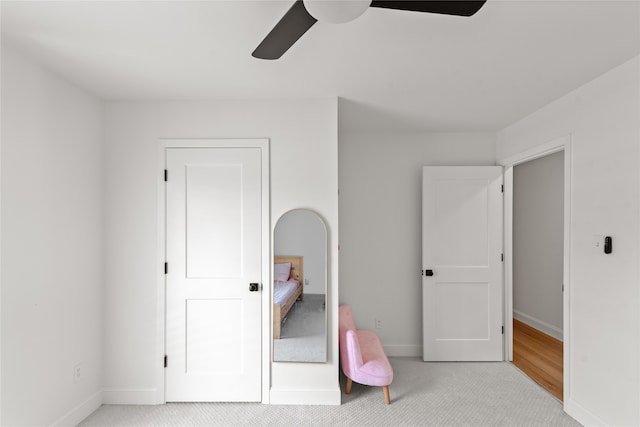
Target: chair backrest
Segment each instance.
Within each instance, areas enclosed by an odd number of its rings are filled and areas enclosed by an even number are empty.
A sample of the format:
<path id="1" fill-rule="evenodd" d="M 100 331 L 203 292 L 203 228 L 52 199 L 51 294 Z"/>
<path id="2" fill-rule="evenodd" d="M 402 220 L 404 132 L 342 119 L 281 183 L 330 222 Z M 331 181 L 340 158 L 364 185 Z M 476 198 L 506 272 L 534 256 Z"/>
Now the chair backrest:
<path id="1" fill-rule="evenodd" d="M 363 364 L 361 352 L 356 330 L 355 324 L 353 320 L 352 313 L 349 305 L 344 304 L 339 306 L 339 343 L 340 355 L 343 371 L 350 379 L 353 375 L 353 372 L 359 369 Z"/>

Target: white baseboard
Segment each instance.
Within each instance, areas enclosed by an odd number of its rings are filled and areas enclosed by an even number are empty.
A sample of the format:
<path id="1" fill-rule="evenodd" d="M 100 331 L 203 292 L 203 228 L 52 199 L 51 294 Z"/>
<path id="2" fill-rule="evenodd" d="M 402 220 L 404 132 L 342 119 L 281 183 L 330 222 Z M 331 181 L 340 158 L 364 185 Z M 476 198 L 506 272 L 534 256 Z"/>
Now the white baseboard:
<path id="1" fill-rule="evenodd" d="M 164 393 L 162 390 L 154 389 L 129 389 L 103 388 L 103 400 L 104 404 L 114 404 L 137 405 L 155 405 L 164 404 Z"/>
<path id="2" fill-rule="evenodd" d="M 388 357 L 422 357 L 423 353 L 423 347 L 420 345 L 387 345 L 383 347 L 385 352 Z"/>
<path id="3" fill-rule="evenodd" d="M 571 399 L 564 403 L 564 411 L 573 418 L 577 421 L 584 426 L 605 426 L 608 425 L 594 415 L 589 411 L 584 408 L 583 406 Z"/>
<path id="4" fill-rule="evenodd" d="M 100 407 L 103 402 L 103 398 L 102 391 L 98 391 L 81 403 L 72 409 L 52 424 L 52 426 L 58 427 L 75 426 L 77 425 Z"/>
<path id="5" fill-rule="evenodd" d="M 341 392 L 339 386 L 335 389 L 310 390 L 308 389 L 276 389 L 272 388 L 270 391 L 270 404 L 275 405 L 279 404 L 282 405 L 341 405 Z"/>
<path id="6" fill-rule="evenodd" d="M 513 312 L 513 317 L 518 320 L 555 338 L 563 342 L 563 331 L 559 328 L 543 321 L 514 309 Z"/>

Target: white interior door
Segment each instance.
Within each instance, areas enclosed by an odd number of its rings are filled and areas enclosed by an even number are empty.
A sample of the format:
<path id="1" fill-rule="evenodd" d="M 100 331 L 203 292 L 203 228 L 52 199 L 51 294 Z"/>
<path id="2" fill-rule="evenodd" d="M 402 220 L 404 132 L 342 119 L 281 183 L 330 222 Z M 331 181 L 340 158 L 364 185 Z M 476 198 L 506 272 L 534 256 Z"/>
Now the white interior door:
<path id="1" fill-rule="evenodd" d="M 261 153 L 259 148 L 166 148 L 167 175 L 166 194 L 167 277 L 166 284 L 166 342 L 167 358 L 166 401 L 261 401 L 261 291 L 250 291 L 250 283 L 260 283 L 262 275 L 261 267 Z"/>
<path id="2" fill-rule="evenodd" d="M 485 167 L 424 167 L 423 172 L 423 354 L 424 361 L 494 361 L 503 360 L 503 283 L 502 250 L 502 168 L 498 166 Z"/>

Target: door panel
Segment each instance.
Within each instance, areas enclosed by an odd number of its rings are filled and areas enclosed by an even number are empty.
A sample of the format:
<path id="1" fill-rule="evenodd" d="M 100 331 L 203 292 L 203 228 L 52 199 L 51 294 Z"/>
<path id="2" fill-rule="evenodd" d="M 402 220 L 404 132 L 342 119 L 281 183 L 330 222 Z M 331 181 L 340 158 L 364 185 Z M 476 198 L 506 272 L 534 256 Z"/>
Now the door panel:
<path id="1" fill-rule="evenodd" d="M 166 342 L 168 361 L 166 372 L 166 401 L 261 401 L 261 292 L 249 292 L 249 283 L 262 281 L 261 205 L 261 148 L 166 148 L 166 159 L 169 179 L 166 188 L 166 224 L 168 273 L 166 282 L 167 308 Z"/>
<path id="2" fill-rule="evenodd" d="M 425 361 L 476 361 L 503 360 L 502 319 L 502 171 L 501 167 L 425 167 L 423 171 L 423 268 L 433 271 L 433 275 L 423 277 L 423 317 L 424 351 L 423 357 Z"/>
<path id="3" fill-rule="evenodd" d="M 242 372 L 242 360 L 235 357 L 233 352 L 227 351 L 228 348 L 239 348 L 242 344 L 243 314 L 243 304 L 241 300 L 219 299 L 191 299 L 186 301 L 186 372 L 216 374 L 229 374 Z M 226 325 L 222 329 L 220 325 Z"/>
<path id="4" fill-rule="evenodd" d="M 487 196 L 486 182 L 482 180 L 452 180 L 440 179 L 435 183 L 436 187 L 435 204 L 437 225 L 435 238 L 437 242 L 448 242 L 440 246 L 435 253 L 437 265 L 448 266 L 464 265 L 469 266 L 483 266 L 487 264 L 488 248 L 486 200 Z"/>
<path id="5" fill-rule="evenodd" d="M 487 339 L 489 335 L 487 320 L 488 316 L 488 309 L 487 304 L 478 304 L 481 302 L 488 301 L 489 291 L 487 283 L 436 283 L 435 298 L 438 302 L 436 309 L 436 339 L 447 339 L 468 340 Z"/>
<path id="6" fill-rule="evenodd" d="M 187 165 L 186 170 L 186 217 L 187 231 L 186 236 L 187 278 L 240 277 L 242 269 L 242 221 L 243 217 L 242 206 L 242 165 Z"/>

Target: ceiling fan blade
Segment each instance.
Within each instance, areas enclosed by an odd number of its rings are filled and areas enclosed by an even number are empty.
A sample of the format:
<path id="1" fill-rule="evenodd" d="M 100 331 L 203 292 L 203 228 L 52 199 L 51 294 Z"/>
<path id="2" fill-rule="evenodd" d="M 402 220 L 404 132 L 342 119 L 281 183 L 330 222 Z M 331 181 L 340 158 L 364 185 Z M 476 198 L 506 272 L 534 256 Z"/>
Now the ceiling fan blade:
<path id="1" fill-rule="evenodd" d="M 304 5 L 302 0 L 297 0 L 260 44 L 253 52 L 251 56 L 261 59 L 278 59 L 312 26 L 318 21 L 309 14 Z"/>
<path id="2" fill-rule="evenodd" d="M 423 1 L 415 0 L 411 1 L 393 0 L 373 0 L 371 6 L 372 7 L 403 10 L 443 14 L 462 16 L 472 16 L 485 4 L 486 0 L 474 0 L 468 1 L 462 0 L 458 1 L 454 0 L 446 1 L 433 1 L 429 0 Z"/>

